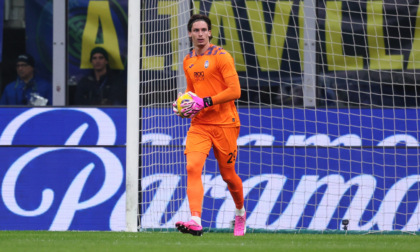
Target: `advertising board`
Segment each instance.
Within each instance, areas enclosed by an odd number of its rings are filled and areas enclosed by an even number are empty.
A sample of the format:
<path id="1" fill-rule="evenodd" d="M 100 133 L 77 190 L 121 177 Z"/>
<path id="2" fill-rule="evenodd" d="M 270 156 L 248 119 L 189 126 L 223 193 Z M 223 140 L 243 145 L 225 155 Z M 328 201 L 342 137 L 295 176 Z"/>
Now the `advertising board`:
<path id="1" fill-rule="evenodd" d="M 418 109 L 376 109 L 324 110 L 285 109 L 268 110 L 240 108 L 239 112 L 242 124 L 238 144 L 237 168 L 244 184 L 245 203 L 248 213 L 248 228 L 275 230 L 286 229 L 341 229 L 341 219 L 350 219 L 349 230 L 394 230 L 419 231 L 420 210 L 418 205 L 420 187 Z M 125 158 L 126 108 L 1 108 L 0 113 L 0 230 L 110 230 L 119 231 L 125 229 Z M 171 126 L 160 124 L 163 116 L 173 116 L 171 109 L 144 109 L 143 116 L 141 165 L 142 185 L 141 224 L 143 228 L 173 228 L 176 221 L 189 215 L 185 190 L 186 182 L 183 152 L 188 121 Z M 205 186 L 203 227 L 228 228 L 233 217 L 233 203 L 211 151 L 202 176 Z M 256 120 L 269 115 L 271 120 Z"/>

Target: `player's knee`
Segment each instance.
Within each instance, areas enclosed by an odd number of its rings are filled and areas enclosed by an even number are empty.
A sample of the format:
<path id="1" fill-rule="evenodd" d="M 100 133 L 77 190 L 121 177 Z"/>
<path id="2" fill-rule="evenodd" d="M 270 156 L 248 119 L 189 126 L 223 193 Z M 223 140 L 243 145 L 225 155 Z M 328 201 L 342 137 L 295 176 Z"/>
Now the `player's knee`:
<path id="1" fill-rule="evenodd" d="M 200 177 L 202 172 L 202 171 L 201 167 L 199 167 L 193 164 L 187 164 L 186 168 L 188 176 L 193 177 L 198 177 L 196 176 Z"/>
<path id="2" fill-rule="evenodd" d="M 231 184 L 235 182 L 236 178 L 236 176 L 237 175 L 228 173 L 226 174 L 227 173 L 222 173 L 222 177 L 223 181 L 227 183 L 227 184 Z"/>

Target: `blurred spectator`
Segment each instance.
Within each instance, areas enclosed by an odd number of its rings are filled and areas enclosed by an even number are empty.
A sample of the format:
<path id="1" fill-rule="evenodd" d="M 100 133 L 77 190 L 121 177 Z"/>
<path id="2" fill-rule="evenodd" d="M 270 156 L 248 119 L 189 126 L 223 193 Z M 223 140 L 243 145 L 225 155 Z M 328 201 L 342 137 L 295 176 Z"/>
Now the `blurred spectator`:
<path id="1" fill-rule="evenodd" d="M 52 105 L 52 87 L 51 83 L 45 80 L 35 76 L 35 62 L 33 57 L 26 53 L 18 56 L 16 62 L 17 79 L 11 83 L 7 84 L 1 97 L 0 101 L 0 105 L 22 105 L 39 106 Z"/>
<path id="2" fill-rule="evenodd" d="M 80 80 L 76 88 L 75 99 L 75 105 L 126 105 L 126 83 L 123 72 L 110 70 L 108 54 L 104 48 L 100 47 L 96 47 L 91 51 L 90 60 L 93 68 L 91 72 Z"/>

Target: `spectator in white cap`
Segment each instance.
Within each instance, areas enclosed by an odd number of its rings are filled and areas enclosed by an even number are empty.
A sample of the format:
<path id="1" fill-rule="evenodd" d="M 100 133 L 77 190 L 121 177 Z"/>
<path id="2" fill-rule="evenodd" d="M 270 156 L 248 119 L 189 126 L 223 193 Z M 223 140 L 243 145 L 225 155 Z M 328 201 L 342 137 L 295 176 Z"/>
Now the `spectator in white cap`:
<path id="1" fill-rule="evenodd" d="M 17 76 L 16 80 L 6 85 L 6 86 L 0 99 L 0 105 L 20 105 L 39 106 L 52 105 L 52 86 L 50 82 L 35 76 L 35 63 L 34 59 L 30 54 L 25 53 L 18 56 L 16 60 L 16 68 Z"/>

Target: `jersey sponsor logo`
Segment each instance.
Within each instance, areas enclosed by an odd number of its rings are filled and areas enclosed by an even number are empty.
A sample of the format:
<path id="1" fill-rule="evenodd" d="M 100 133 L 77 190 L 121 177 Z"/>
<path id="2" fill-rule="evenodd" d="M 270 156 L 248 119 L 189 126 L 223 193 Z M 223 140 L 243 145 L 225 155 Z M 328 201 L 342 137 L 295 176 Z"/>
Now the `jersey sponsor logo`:
<path id="1" fill-rule="evenodd" d="M 203 81 L 204 79 L 204 71 L 200 71 L 202 72 L 194 72 L 194 77 L 196 81 Z"/>

